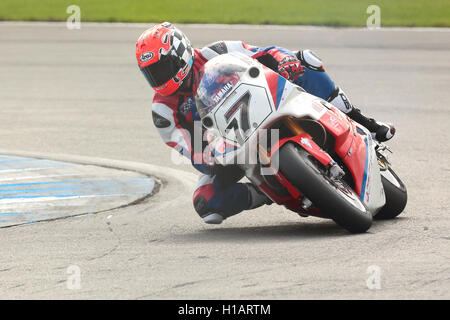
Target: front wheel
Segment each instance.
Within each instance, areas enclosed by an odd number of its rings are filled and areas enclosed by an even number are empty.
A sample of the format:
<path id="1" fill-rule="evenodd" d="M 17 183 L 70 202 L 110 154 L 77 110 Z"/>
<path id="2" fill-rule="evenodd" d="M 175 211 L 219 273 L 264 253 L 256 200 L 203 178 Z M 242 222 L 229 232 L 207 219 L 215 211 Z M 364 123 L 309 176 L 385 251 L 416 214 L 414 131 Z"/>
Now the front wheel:
<path id="1" fill-rule="evenodd" d="M 353 233 L 362 233 L 368 230 L 372 224 L 372 215 L 354 191 L 343 181 L 339 179 L 332 179 L 326 174 L 324 166 L 320 163 L 304 149 L 292 143 L 287 143 L 280 148 L 279 155 L 279 168 L 281 172 L 289 181 L 292 184 L 317 207 L 324 213 L 334 220 L 337 224 Z"/>
<path id="2" fill-rule="evenodd" d="M 407 191 L 405 186 L 400 179 L 390 167 L 387 167 L 387 169 L 381 172 L 381 177 L 382 183 L 385 193 L 386 199 L 386 203 L 374 217 L 375 220 L 392 219 L 396 217 L 403 212 L 407 202 Z"/>

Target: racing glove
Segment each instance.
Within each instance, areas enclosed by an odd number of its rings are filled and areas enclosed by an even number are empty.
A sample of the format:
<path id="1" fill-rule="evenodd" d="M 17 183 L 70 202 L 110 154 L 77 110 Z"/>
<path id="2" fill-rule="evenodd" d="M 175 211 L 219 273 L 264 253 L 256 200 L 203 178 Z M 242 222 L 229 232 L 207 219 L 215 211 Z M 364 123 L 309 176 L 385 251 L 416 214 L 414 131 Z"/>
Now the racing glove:
<path id="1" fill-rule="evenodd" d="M 293 81 L 297 78 L 304 74 L 304 70 L 299 60 L 292 56 L 287 56 L 281 60 L 278 65 L 278 73 L 282 76 L 288 80 Z"/>

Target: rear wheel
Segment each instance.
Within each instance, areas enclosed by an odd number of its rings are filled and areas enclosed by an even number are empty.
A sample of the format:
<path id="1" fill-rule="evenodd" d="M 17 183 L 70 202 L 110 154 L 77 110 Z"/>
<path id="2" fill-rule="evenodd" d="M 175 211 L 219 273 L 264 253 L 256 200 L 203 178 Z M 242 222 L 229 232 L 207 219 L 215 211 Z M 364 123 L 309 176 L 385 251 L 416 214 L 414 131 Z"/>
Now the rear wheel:
<path id="1" fill-rule="evenodd" d="M 381 178 L 386 198 L 386 203 L 374 217 L 375 220 L 392 219 L 396 217 L 403 212 L 407 202 L 407 191 L 405 186 L 400 179 L 389 166 L 386 170 L 381 172 Z"/>
<path id="2" fill-rule="evenodd" d="M 287 143 L 280 148 L 279 155 L 279 168 L 282 174 L 305 196 L 317 207 L 324 213 L 334 220 L 337 224 L 353 233 L 361 233 L 367 231 L 370 227 L 372 223 L 372 215 L 351 187 L 340 179 L 333 179 L 328 176 L 323 165 L 302 148 L 292 143 Z"/>

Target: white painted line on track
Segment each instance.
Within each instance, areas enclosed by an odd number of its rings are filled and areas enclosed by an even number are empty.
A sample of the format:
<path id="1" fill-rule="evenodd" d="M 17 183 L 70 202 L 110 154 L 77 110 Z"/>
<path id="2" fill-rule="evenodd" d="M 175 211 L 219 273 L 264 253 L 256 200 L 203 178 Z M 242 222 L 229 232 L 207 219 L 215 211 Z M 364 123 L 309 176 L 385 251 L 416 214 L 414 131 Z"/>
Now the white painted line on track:
<path id="1" fill-rule="evenodd" d="M 26 176 L 16 177 L 4 178 L 0 178 L 0 182 L 12 181 L 23 180 L 28 180 L 46 178 L 65 177 L 73 176 L 73 177 L 77 176 L 81 176 L 81 174 L 77 174 L 76 173 L 72 174 L 68 174 L 48 175 L 44 175 Z"/>
<path id="2" fill-rule="evenodd" d="M 58 169 L 63 168 L 58 166 L 59 167 L 50 167 L 32 168 L 26 168 L 14 169 L 0 170 L 0 174 L 16 172 L 22 172 L 27 171 L 25 172 L 33 171 L 37 171 L 51 169 Z"/>
<path id="3" fill-rule="evenodd" d="M 107 194 L 105 195 L 100 194 L 96 195 L 73 195 L 61 197 L 52 197 L 26 198 L 3 199 L 0 199 L 0 205 L 5 204 L 12 203 L 19 204 L 24 203 L 43 202 L 63 200 L 65 201 L 70 200 L 76 200 L 86 198 L 109 197 L 121 197 L 121 196 L 125 197 L 131 195 L 129 194 Z"/>

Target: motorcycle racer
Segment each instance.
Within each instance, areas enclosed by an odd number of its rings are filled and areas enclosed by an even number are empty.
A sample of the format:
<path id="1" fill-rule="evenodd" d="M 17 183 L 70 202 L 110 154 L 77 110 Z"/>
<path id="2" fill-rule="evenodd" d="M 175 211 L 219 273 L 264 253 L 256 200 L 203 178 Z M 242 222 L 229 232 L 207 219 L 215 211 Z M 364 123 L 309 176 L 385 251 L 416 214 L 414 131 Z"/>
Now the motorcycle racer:
<path id="1" fill-rule="evenodd" d="M 262 48 L 239 41 L 218 41 L 199 49 L 194 49 L 186 36 L 171 23 L 165 22 L 148 29 L 139 37 L 136 46 L 136 56 L 140 69 L 155 92 L 152 105 L 152 113 L 153 121 L 161 137 L 166 144 L 190 159 L 194 167 L 202 173 L 194 193 L 193 202 L 195 210 L 206 223 L 218 224 L 227 218 L 248 209 L 252 209 L 272 202 L 251 183 L 237 183 L 245 175 L 239 168 L 232 166 L 212 166 L 204 163 L 202 150 L 195 150 L 193 138 L 196 128 L 193 121 L 200 120 L 194 100 L 197 79 L 202 66 L 209 60 L 218 55 L 230 52 L 240 52 L 258 61 L 304 89 L 309 93 L 326 100 L 371 131 L 375 139 L 382 141 L 390 140 L 395 133 L 395 127 L 374 120 L 363 115 L 360 110 L 353 106 L 342 89 L 336 85 L 325 71 L 322 60 L 310 50 L 301 50 L 295 53 L 283 48 L 273 46 Z"/>

